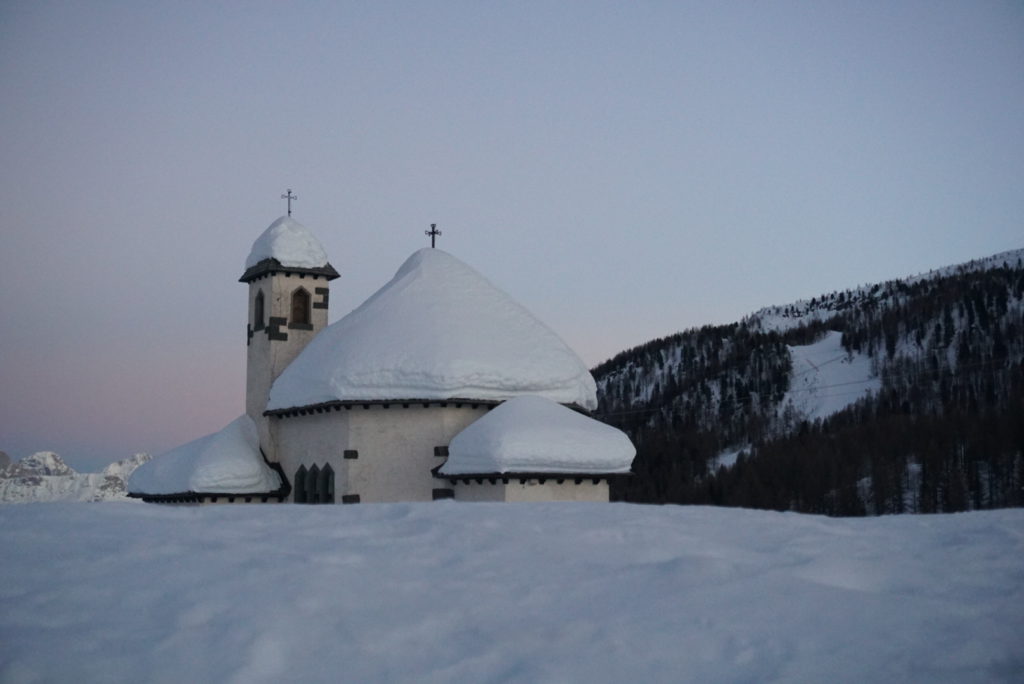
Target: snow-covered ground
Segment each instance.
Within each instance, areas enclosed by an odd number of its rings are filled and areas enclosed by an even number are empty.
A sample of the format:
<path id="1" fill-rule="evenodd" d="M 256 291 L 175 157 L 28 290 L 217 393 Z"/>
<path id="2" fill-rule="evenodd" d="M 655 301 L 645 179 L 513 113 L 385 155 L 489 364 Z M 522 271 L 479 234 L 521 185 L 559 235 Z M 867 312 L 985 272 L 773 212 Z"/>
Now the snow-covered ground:
<path id="1" fill-rule="evenodd" d="M 1024 509 L 950 515 L 841 519 L 731 509 L 615 504 L 438 504 L 174 507 L 120 504 L 47 504 L 0 507 L 0 682 L 196 681 L 509 682 L 710 682 L 1020 681 L 1024 671 Z"/>

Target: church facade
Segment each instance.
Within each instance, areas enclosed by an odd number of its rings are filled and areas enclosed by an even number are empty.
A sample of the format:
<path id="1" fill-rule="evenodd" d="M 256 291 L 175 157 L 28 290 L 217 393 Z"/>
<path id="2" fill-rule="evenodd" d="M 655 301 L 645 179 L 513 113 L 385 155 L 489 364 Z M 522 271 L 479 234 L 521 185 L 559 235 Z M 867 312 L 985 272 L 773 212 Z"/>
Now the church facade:
<path id="1" fill-rule="evenodd" d="M 596 404 L 596 387 L 584 364 L 557 335 L 474 270 L 448 253 L 428 247 L 413 254 L 385 286 L 336 324 L 328 325 L 330 283 L 340 277 L 317 239 L 289 216 L 276 220 L 254 243 L 240 281 L 248 286 L 246 415 L 239 419 L 238 438 L 213 448 L 210 436 L 156 458 L 128 484 L 133 495 L 151 501 L 343 503 L 455 500 L 477 501 L 608 500 L 610 479 L 627 475 L 635 451 L 624 434 L 587 417 Z M 529 412 L 494 409 L 518 397 L 529 397 Z M 251 459 L 235 458 L 227 468 L 220 454 L 229 442 L 238 454 L 251 453 Z M 475 439 L 456 439 L 476 423 L 493 430 Z"/>

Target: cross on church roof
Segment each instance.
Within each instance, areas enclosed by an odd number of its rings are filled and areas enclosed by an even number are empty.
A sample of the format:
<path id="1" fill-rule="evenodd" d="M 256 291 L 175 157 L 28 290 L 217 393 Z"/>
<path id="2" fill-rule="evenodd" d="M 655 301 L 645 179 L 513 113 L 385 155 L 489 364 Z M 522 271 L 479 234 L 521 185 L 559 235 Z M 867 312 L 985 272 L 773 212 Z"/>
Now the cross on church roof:
<path id="1" fill-rule="evenodd" d="M 291 204 L 292 200 L 297 200 L 298 196 L 292 194 L 292 190 L 289 188 L 286 194 L 282 194 L 281 198 L 287 200 L 287 215 L 291 217 Z"/>
<path id="2" fill-rule="evenodd" d="M 441 235 L 442 233 L 441 231 L 436 229 L 436 224 L 431 224 L 431 230 L 425 232 L 426 235 L 430 236 L 431 240 L 431 248 L 435 248 L 435 243 L 436 237 Z"/>

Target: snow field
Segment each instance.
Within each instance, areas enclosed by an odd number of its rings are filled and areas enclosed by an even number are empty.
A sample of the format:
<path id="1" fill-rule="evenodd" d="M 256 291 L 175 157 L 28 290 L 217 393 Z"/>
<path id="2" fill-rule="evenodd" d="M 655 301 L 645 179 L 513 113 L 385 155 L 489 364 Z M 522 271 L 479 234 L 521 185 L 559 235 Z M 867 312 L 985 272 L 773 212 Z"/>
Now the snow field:
<path id="1" fill-rule="evenodd" d="M 0 682 L 73 681 L 242 681 L 467 682 L 1019 681 L 1024 668 L 1024 509 L 948 515 L 842 519 L 732 509 L 614 504 L 440 504 L 189 507 L 53 504 L 0 507 Z"/>

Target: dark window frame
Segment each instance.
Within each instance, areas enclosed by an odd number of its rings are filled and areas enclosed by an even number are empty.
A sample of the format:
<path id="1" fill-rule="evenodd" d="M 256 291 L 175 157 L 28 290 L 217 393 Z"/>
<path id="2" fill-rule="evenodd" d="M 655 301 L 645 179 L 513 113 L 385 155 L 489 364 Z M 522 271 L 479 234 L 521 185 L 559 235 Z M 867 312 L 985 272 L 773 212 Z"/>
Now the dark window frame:
<path id="1" fill-rule="evenodd" d="M 304 329 L 312 329 L 312 318 L 311 311 L 312 297 L 308 290 L 301 286 L 292 291 L 289 322 L 289 328 Z"/>
<path id="2" fill-rule="evenodd" d="M 265 326 L 265 297 L 262 289 L 259 289 L 254 299 L 253 331 L 263 330 Z"/>

